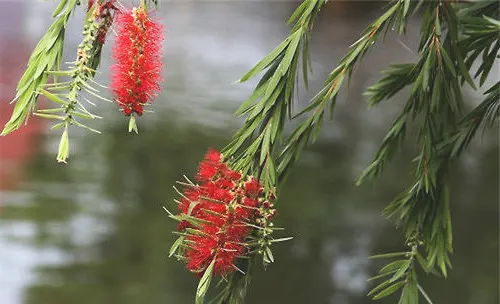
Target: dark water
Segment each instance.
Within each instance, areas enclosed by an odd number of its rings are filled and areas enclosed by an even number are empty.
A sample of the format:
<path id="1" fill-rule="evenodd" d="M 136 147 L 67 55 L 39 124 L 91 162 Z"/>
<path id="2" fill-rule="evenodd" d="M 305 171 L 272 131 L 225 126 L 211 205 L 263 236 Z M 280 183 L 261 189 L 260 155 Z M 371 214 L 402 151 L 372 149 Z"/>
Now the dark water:
<path id="1" fill-rule="evenodd" d="M 104 135 L 94 135 L 76 130 L 71 133 L 72 154 L 68 166 L 55 163 L 55 151 L 59 134 L 48 130 L 48 125 L 33 120 L 22 132 L 0 139 L 0 303 L 11 304 L 192 303 L 197 281 L 180 263 L 166 257 L 174 238 L 171 232 L 175 226 L 161 209 L 162 205 L 174 206 L 172 185 L 184 174 L 192 176 L 207 147 L 222 148 L 242 122 L 231 114 L 251 92 L 253 84 L 230 85 L 285 37 L 287 30 L 284 21 L 296 5 L 292 2 L 264 2 L 166 1 L 159 13 L 167 29 L 164 90 L 154 106 L 155 113 L 146 115 L 139 122 L 140 136 L 127 134 L 125 118 L 111 104 L 99 104 L 97 110 L 107 118 L 97 123 Z M 294 240 L 275 246 L 276 262 L 265 271 L 256 270 L 247 303 L 318 303 L 352 304 L 373 303 L 365 296 L 371 285 L 366 281 L 380 266 L 367 259 L 372 254 L 404 250 L 402 233 L 380 215 L 383 207 L 410 182 L 413 168 L 411 161 L 416 151 L 410 142 L 379 182 L 355 188 L 353 181 L 370 159 L 404 101 L 404 96 L 398 96 L 375 109 L 368 110 L 361 92 L 378 78 L 378 71 L 390 63 L 412 60 L 418 23 L 412 23 L 407 37 L 389 36 L 385 45 L 378 45 L 357 70 L 348 93 L 340 100 L 333 122 L 326 122 L 321 139 L 305 153 L 281 192 L 277 224 L 287 228 L 283 236 L 293 235 Z M 436 303 L 498 304 L 499 184 L 498 130 L 484 133 L 453 168 L 452 207 L 454 234 L 453 270 L 447 280 L 421 275 L 421 282 Z M 0 3 L 1 34 L 0 63 L 3 85 L 0 96 L 2 121 L 6 119 L 15 84 L 35 43 L 46 24 L 53 4 L 44 2 L 4 2 Z M 380 11 L 380 4 L 341 2 L 327 6 L 317 23 L 311 44 L 314 71 L 310 93 L 302 92 L 298 107 L 303 105 L 360 32 Z M 73 26 L 68 41 L 75 46 L 78 40 L 78 26 Z M 479 100 L 473 93 L 465 92 L 473 105 Z M 109 82 L 105 72 L 99 79 L 104 83 Z M 390 298 L 380 303 L 396 303 Z"/>

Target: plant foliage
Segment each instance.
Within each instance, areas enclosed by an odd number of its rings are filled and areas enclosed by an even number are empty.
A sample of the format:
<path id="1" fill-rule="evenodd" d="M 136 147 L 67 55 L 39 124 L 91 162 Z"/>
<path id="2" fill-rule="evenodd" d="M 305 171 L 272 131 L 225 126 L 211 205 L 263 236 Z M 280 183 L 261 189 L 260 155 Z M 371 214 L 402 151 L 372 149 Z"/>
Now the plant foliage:
<path id="1" fill-rule="evenodd" d="M 431 298 L 419 283 L 417 273 L 447 277 L 452 265 L 453 242 L 449 177 L 452 164 L 467 148 L 479 129 L 495 127 L 500 113 L 500 81 L 495 79 L 493 85 L 487 82 L 499 58 L 500 40 L 499 2 L 477 2 L 392 0 L 388 3 L 383 13 L 365 28 L 358 40 L 351 45 L 347 53 L 332 70 L 321 88 L 302 110 L 293 111 L 300 72 L 307 90 L 310 71 L 309 42 L 314 23 L 327 0 L 303 0 L 287 22 L 291 25 L 290 34 L 274 49 L 241 78 L 240 83 L 261 75 L 252 95 L 242 103 L 236 114 L 245 117 L 244 123 L 221 153 L 230 167 L 259 181 L 267 193 L 274 193 L 280 187 L 305 148 L 317 139 L 326 115 L 334 113 L 339 92 L 345 81 L 349 81 L 355 69 L 370 49 L 392 29 L 403 36 L 411 16 L 420 18 L 420 34 L 416 61 L 394 64 L 383 71 L 381 79 L 366 89 L 365 95 L 370 106 L 375 106 L 406 89 L 407 101 L 388 131 L 372 161 L 360 175 L 356 184 L 379 178 L 405 142 L 409 124 L 416 126 L 418 133 L 413 139 L 418 147 L 411 184 L 391 201 L 384 210 L 384 215 L 394 220 L 404 233 L 405 243 L 401 252 L 381 254 L 372 257 L 391 260 L 371 279 L 379 283 L 367 294 L 377 300 L 398 292 L 400 304 L 414 304 L 422 300 L 432 304 Z M 60 70 L 67 24 L 79 0 L 61 0 L 52 16 L 54 21 L 33 51 L 26 70 L 17 87 L 13 114 L 0 135 L 7 135 L 22 126 L 31 114 L 59 121 L 54 128 L 63 128 L 57 160 L 65 163 L 69 152 L 68 127 L 73 124 L 95 131 L 79 121 L 98 117 L 84 108 L 82 92 L 101 98 L 93 80 L 100 61 L 102 46 L 98 39 L 100 31 L 111 26 L 114 17 L 96 15 L 94 1 L 89 0 L 82 41 L 78 49 L 77 57 L 68 70 Z M 221 288 L 211 303 L 243 303 L 251 280 L 252 268 L 260 256 L 265 266 L 275 260 L 268 244 L 290 239 L 273 239 L 264 234 L 266 244 L 260 252 L 252 251 L 235 265 L 238 270 L 221 279 Z M 196 303 L 203 303 L 213 277 L 215 258 L 201 275 L 196 295 Z M 483 91 L 484 100 L 470 110 L 462 95 L 463 88 Z M 42 94 L 58 106 L 51 109 L 37 109 L 37 99 Z M 285 125 L 292 120 L 301 120 L 288 136 L 284 134 Z M 157 7 L 157 0 L 140 0 L 141 7 Z M 176 252 L 183 240 L 183 235 L 173 244 L 170 256 Z M 135 119 L 132 115 L 129 129 L 135 129 Z M 112 9 L 115 1 L 106 0 Z M 61 76 L 70 80 L 59 81 Z M 97 0 L 100 6 L 104 0 Z"/>

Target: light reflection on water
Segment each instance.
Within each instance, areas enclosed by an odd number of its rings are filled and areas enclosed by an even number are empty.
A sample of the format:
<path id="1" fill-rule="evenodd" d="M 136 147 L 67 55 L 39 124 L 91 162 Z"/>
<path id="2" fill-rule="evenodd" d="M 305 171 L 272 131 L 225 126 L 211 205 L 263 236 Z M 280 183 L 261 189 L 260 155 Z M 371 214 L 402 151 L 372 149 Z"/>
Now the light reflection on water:
<path id="1" fill-rule="evenodd" d="M 38 124 L 34 132 L 0 138 L 1 150 L 11 147 L 14 139 L 22 136 L 34 146 L 32 155 L 18 162 L 1 156 L 0 173 L 8 167 L 21 174 L 0 192 L 1 213 L 0 232 L 0 303 L 192 303 L 196 280 L 178 263 L 165 257 L 173 238 L 170 232 L 174 226 L 160 209 L 165 203 L 173 207 L 171 185 L 183 174 L 192 175 L 206 147 L 222 147 L 241 122 L 231 114 L 251 92 L 255 81 L 248 84 L 232 84 L 286 35 L 285 19 L 295 7 L 294 3 L 268 1 L 256 5 L 252 2 L 186 2 L 166 2 L 158 13 L 166 24 L 164 91 L 154 106 L 155 114 L 149 114 L 139 121 L 140 136 L 127 134 L 125 120 L 112 104 L 99 104 L 97 110 L 107 119 L 97 123 L 104 135 L 98 136 L 75 130 L 72 134 L 72 153 L 68 167 L 55 164 L 54 151 L 59 134 L 47 131 L 47 125 Z M 378 108 L 367 110 L 360 92 L 379 77 L 378 71 L 391 63 L 413 60 L 414 56 L 401 43 L 414 50 L 417 24 L 413 22 L 407 37 L 397 38 L 390 34 L 386 44 L 374 49 L 357 70 L 348 93 L 339 100 L 334 122 L 326 122 L 319 142 L 305 153 L 282 191 L 278 221 L 295 240 L 276 246 L 276 263 L 265 272 L 257 269 L 247 303 L 372 303 L 365 295 L 369 287 L 366 280 L 377 268 L 366 258 L 372 254 L 403 249 L 401 233 L 379 215 L 383 206 L 410 182 L 414 151 L 410 144 L 379 184 L 354 188 L 353 181 L 372 156 L 404 100 L 402 96 L 386 102 Z M 422 282 L 438 303 L 498 303 L 498 192 L 498 132 L 489 132 L 475 145 L 454 170 L 453 211 L 455 242 L 454 269 L 448 281 L 423 277 Z M 329 5 L 318 20 L 311 44 L 314 71 L 310 92 L 300 91 L 299 108 L 320 85 L 323 79 L 368 22 L 379 13 L 377 5 L 340 3 Z M 33 2 L 29 5 L 12 2 L 0 2 L 0 19 L 26 24 L 0 33 L 32 47 L 47 21 L 40 12 L 50 12 L 47 2 Z M 20 75 L 28 55 L 20 52 L 15 65 L 2 73 Z M 13 94 L 14 83 L 3 87 L 2 94 Z M 8 110 L 5 103 L 0 104 L 2 123 Z M 75 45 L 79 37 L 73 34 L 68 40 Z M 105 71 L 99 80 L 108 83 Z M 2 68 L 6 59 L 1 53 Z"/>

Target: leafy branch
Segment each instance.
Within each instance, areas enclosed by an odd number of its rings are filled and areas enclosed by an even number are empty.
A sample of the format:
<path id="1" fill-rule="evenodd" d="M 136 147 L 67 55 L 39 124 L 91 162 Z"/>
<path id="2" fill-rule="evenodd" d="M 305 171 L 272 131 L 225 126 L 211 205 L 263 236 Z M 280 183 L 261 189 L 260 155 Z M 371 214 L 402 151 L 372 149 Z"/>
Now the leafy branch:
<path id="1" fill-rule="evenodd" d="M 44 85 L 38 92 L 57 104 L 60 107 L 48 109 L 41 109 L 34 113 L 35 115 L 46 118 L 61 121 L 52 127 L 52 129 L 60 128 L 64 128 L 59 145 L 57 158 L 58 162 L 65 162 L 69 154 L 69 141 L 68 130 L 70 125 L 82 127 L 99 134 L 100 132 L 87 126 L 79 121 L 79 119 L 93 119 L 99 117 L 89 112 L 80 99 L 85 99 L 89 104 L 94 104 L 80 94 L 82 90 L 95 97 L 107 100 L 99 95 L 99 91 L 90 83 L 95 74 L 95 69 L 99 64 L 100 55 L 107 30 L 109 28 L 112 18 L 112 7 L 101 7 L 99 1 L 90 8 L 85 19 L 83 33 L 84 37 L 77 50 L 77 59 L 71 63 L 71 69 L 64 71 L 49 71 L 45 73 L 56 77 L 61 76 L 70 78 L 70 81 L 58 82 Z"/>
<path id="2" fill-rule="evenodd" d="M 361 38 L 353 44 L 345 57 L 341 60 L 339 64 L 330 74 L 324 84 L 324 86 L 315 97 L 311 100 L 310 104 L 294 117 L 297 117 L 307 113 L 311 113 L 292 133 L 286 140 L 284 147 L 278 158 L 278 168 L 279 180 L 284 180 L 289 170 L 298 159 L 302 150 L 311 141 L 315 141 L 321 128 L 324 117 L 328 104 L 330 104 L 330 117 L 334 110 L 339 91 L 345 79 L 349 80 L 354 70 L 356 63 L 360 61 L 378 39 L 379 35 L 386 35 L 389 29 L 397 28 L 399 33 L 405 32 L 406 24 L 410 11 L 414 11 L 419 7 L 408 0 L 401 0 L 396 2 L 381 16 L 366 28 Z"/>
<path id="3" fill-rule="evenodd" d="M 235 170 L 241 170 L 244 174 L 251 173 L 257 176 L 267 190 L 273 190 L 278 184 L 276 168 L 274 163 L 273 156 L 277 140 L 281 138 L 283 130 L 287 117 L 291 117 L 295 88 L 300 61 L 302 61 L 303 78 L 306 85 L 310 68 L 308 51 L 309 39 L 309 34 L 315 19 L 326 0 L 305 0 L 295 11 L 289 19 L 289 23 L 295 23 L 289 36 L 239 80 L 241 83 L 250 79 L 266 70 L 250 98 L 243 103 L 236 113 L 241 116 L 246 114 L 246 119 L 242 128 L 234 135 L 232 140 L 222 151 Z M 245 260 L 240 261 L 238 267 L 243 272 L 234 272 L 227 279 L 227 284 L 214 299 L 211 303 L 243 303 L 251 278 L 251 272 L 256 256 L 254 252 Z M 264 256 L 264 265 L 274 260 L 272 253 L 267 246 L 266 252 L 260 253 Z"/>
<path id="4" fill-rule="evenodd" d="M 372 256 L 371 259 L 377 259 L 381 258 L 386 259 L 399 258 L 388 263 L 380 269 L 379 274 L 367 280 L 372 281 L 381 279 L 385 279 L 368 293 L 368 296 L 372 296 L 375 301 L 388 296 L 402 289 L 398 303 L 418 303 L 419 293 L 424 297 L 428 304 L 433 304 L 430 298 L 424 290 L 419 284 L 417 275 L 416 266 L 418 264 L 428 272 L 432 271 L 427 268 L 427 264 L 424 258 L 419 252 L 419 246 L 423 244 L 417 237 L 411 237 L 407 244 L 409 250 L 404 252 L 389 253 Z"/>
<path id="5" fill-rule="evenodd" d="M 480 76 L 480 86 L 482 86 L 490 72 L 496 59 L 499 58 L 500 42 L 499 36 L 500 28 L 500 20 L 494 19 L 500 9 L 500 5 L 497 1 L 491 3 L 478 3 L 467 10 L 472 15 L 467 15 L 461 19 L 463 23 L 464 30 L 462 34 L 466 37 L 459 42 L 459 47 L 464 50 L 470 50 L 467 55 L 465 62 L 466 67 L 470 70 L 474 62 L 481 56 L 481 62 L 473 78 Z"/>
<path id="6" fill-rule="evenodd" d="M 6 124 L 0 135 L 6 135 L 18 129 L 22 124 L 28 120 L 29 116 L 36 108 L 37 100 L 40 90 L 46 83 L 48 79 L 48 71 L 54 68 L 58 70 L 61 65 L 65 32 L 71 14 L 79 2 L 78 0 L 61 0 L 52 15 L 55 20 L 41 39 L 33 51 L 29 60 L 27 69 L 18 83 L 14 100 L 16 103 L 11 118 Z"/>
<path id="7" fill-rule="evenodd" d="M 500 116 L 500 82 L 498 82 L 491 87 L 483 94 L 487 96 L 482 102 L 460 121 L 456 130 L 450 134 L 448 139 L 444 141 L 440 146 L 442 158 L 458 158 L 461 153 L 467 148 L 482 123 L 486 129 L 486 127 L 492 128 L 493 126 Z"/>
<path id="8" fill-rule="evenodd" d="M 445 277 L 448 269 L 452 265 L 448 255 L 452 253 L 452 232 L 449 205 L 448 172 L 451 160 L 459 155 L 467 146 L 484 119 L 490 127 L 497 118 L 500 112 L 498 102 L 498 83 L 486 92 L 487 97 L 477 108 L 461 120 L 464 105 L 461 94 L 459 78 L 463 82 L 467 81 L 472 88 L 477 88 L 468 72 L 472 64 L 482 51 L 483 61 L 475 77 L 481 75 L 480 86 L 484 82 L 499 49 L 495 50 L 498 39 L 498 24 L 496 20 L 486 17 L 481 17 L 482 27 L 476 27 L 477 18 L 458 18 L 458 8 L 462 6 L 439 1 L 427 3 L 422 23 L 419 50 L 420 57 L 416 63 L 393 65 L 384 74 L 386 76 L 366 91 L 372 105 L 378 104 L 381 100 L 391 97 L 405 87 L 411 85 L 409 100 L 386 136 L 373 161 L 361 175 L 358 180 L 358 185 L 366 177 L 374 178 L 380 175 L 384 168 L 403 141 L 407 124 L 411 118 L 420 122 L 418 137 L 420 152 L 416 159 L 417 164 L 413 185 L 403 192 L 390 203 L 384 211 L 386 216 L 396 217 L 410 243 L 418 235 L 425 250 L 425 257 L 419 257 L 420 266 L 427 272 L 434 272 L 436 266 Z M 424 293 L 422 288 L 408 280 L 397 286 L 411 289 L 413 294 L 418 288 L 430 304 L 430 298 Z M 407 299 L 404 289 L 399 303 L 418 303 L 418 295 Z M 389 280 L 377 286 L 377 292 L 384 283 L 392 287 L 390 294 L 398 289 L 394 282 Z M 389 292 L 381 293 L 376 298 L 387 296 Z M 466 35 L 460 40 L 460 32 Z M 471 7 L 465 7 L 470 13 Z M 400 262 L 402 267 L 408 264 Z"/>
<path id="9" fill-rule="evenodd" d="M 242 104 L 236 113 L 247 116 L 243 127 L 234 135 L 233 139 L 222 152 L 231 157 L 231 161 L 236 169 L 256 174 L 267 189 L 273 188 L 277 183 L 276 169 L 272 156 L 277 139 L 281 138 L 286 118 L 291 116 L 293 100 L 300 54 L 302 50 L 302 66 L 304 80 L 307 84 L 307 75 L 310 68 L 308 53 L 309 33 L 313 25 L 315 17 L 326 1 L 322 0 L 305 0 L 296 10 L 290 18 L 288 23 L 295 22 L 290 35 L 246 74 L 241 78 L 240 82 L 246 81 L 254 77 L 261 72 L 267 69 L 250 98 Z"/>

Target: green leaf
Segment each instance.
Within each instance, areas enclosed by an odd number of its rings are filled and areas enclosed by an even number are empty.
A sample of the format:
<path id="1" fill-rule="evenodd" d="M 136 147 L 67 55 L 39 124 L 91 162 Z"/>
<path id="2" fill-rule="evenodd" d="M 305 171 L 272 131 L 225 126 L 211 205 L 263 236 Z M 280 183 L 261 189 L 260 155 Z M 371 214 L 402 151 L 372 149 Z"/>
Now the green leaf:
<path id="1" fill-rule="evenodd" d="M 421 73 L 423 73 L 421 87 L 423 91 L 428 91 L 429 87 L 429 83 L 428 83 L 430 72 L 431 74 L 431 56 L 433 55 L 429 55 L 426 60 Z"/>
<path id="2" fill-rule="evenodd" d="M 289 24 L 293 23 L 298 17 L 299 15 L 303 14 L 304 11 L 311 1 L 312 0 L 304 0 L 299 6 L 293 13 L 290 18 L 289 17 L 288 24 Z"/>
<path id="3" fill-rule="evenodd" d="M 440 53 L 448 70 L 449 71 L 450 71 L 453 76 L 456 76 L 456 71 L 454 65 L 451 60 L 448 54 L 444 48 L 442 46 L 440 49 Z"/>
<path id="4" fill-rule="evenodd" d="M 92 128 L 81 123 L 76 120 L 71 121 L 77 126 L 84 128 L 92 132 L 99 134 L 100 134 L 102 133 L 98 130 Z M 73 114 L 75 114 L 74 112 Z"/>
<path id="5" fill-rule="evenodd" d="M 290 36 L 291 40 L 292 40 L 288 46 L 284 56 L 279 66 L 278 71 L 282 74 L 279 76 L 283 76 L 290 67 L 290 65 L 293 59 L 296 55 L 298 46 L 302 36 L 302 30 L 298 30 Z"/>
<path id="6" fill-rule="evenodd" d="M 286 39 L 257 64 L 242 77 L 239 81 L 240 82 L 244 82 L 251 78 L 252 78 L 263 70 L 271 64 L 283 51 L 288 45 L 292 39 L 293 38 L 289 37 Z"/>
<path id="7" fill-rule="evenodd" d="M 435 18 L 435 26 L 436 34 L 439 36 L 441 36 L 441 26 L 439 18 Z"/>
<path id="8" fill-rule="evenodd" d="M 208 290 L 213 274 L 213 270 L 216 259 L 215 261 L 215 257 L 205 271 L 199 282 L 196 293 L 196 298 L 195 303 L 198 304 L 203 304 L 204 300 L 204 298 Z"/>
<path id="9" fill-rule="evenodd" d="M 398 1 L 388 10 L 373 23 L 372 24 L 372 25 L 368 27 L 370 28 L 378 26 L 379 26 L 387 20 L 399 7 L 402 4 L 400 3 L 402 2 Z"/>
<path id="10" fill-rule="evenodd" d="M 175 253 L 180 245 L 183 243 L 185 237 L 181 236 L 175 241 L 170 249 L 169 253 L 169 257 L 170 257 L 175 254 Z"/>
<path id="11" fill-rule="evenodd" d="M 66 163 L 66 161 L 69 155 L 69 144 L 68 129 L 67 124 L 61 137 L 58 149 L 57 161 L 60 162 Z"/>
<path id="12" fill-rule="evenodd" d="M 65 122 L 62 122 L 58 123 L 52 126 L 51 128 L 52 130 L 60 128 L 64 126 L 65 126 L 66 123 Z"/>
<path id="13" fill-rule="evenodd" d="M 390 279 L 391 282 L 394 282 L 402 277 L 406 272 L 409 268 L 411 264 L 411 260 L 407 260 L 396 272 Z"/>
<path id="14" fill-rule="evenodd" d="M 417 283 L 418 289 L 424 298 L 427 302 L 429 304 L 433 304 L 433 303 L 430 298 L 425 291 L 421 286 L 422 285 L 418 284 Z"/>
<path id="15" fill-rule="evenodd" d="M 58 5 L 54 11 L 52 15 L 53 18 L 57 17 L 65 7 L 67 3 L 67 0 L 60 0 L 59 4 Z"/>
<path id="16" fill-rule="evenodd" d="M 406 262 L 407 264 L 407 260 L 398 260 L 390 263 L 383 267 L 379 272 L 379 273 L 383 273 L 393 271 L 393 270 L 401 268 Z"/>
<path id="17" fill-rule="evenodd" d="M 393 252 L 395 253 L 390 253 L 374 255 L 369 257 L 369 259 L 387 258 L 389 258 L 401 256 L 404 256 L 408 253 L 406 252 Z"/>
<path id="18" fill-rule="evenodd" d="M 135 131 L 136 134 L 138 134 L 138 129 L 136 124 L 136 120 L 134 115 L 130 115 L 130 117 L 128 129 L 129 132 Z"/>
<path id="19" fill-rule="evenodd" d="M 16 96 L 15 100 L 17 101 L 11 117 L 5 126 L 1 134 L 2 135 L 8 134 L 19 128 L 28 119 L 28 115 L 35 109 L 38 95 L 38 90 L 47 82 L 47 75 L 43 73 L 59 62 L 62 57 L 62 41 L 64 40 L 65 26 L 71 13 L 77 4 L 77 0 L 70 0 L 66 5 L 64 13 L 55 20 L 41 39 L 31 54 L 26 71 L 21 78 L 17 86 Z M 60 9 L 59 6 L 56 10 Z"/>
<path id="20" fill-rule="evenodd" d="M 210 237 L 211 235 L 201 230 L 190 228 L 185 228 L 185 231 L 193 235 L 197 235 Z"/>
<path id="21" fill-rule="evenodd" d="M 406 16 L 408 12 L 410 5 L 411 1 L 409 0 L 404 0 L 404 3 L 403 16 Z"/>
<path id="22" fill-rule="evenodd" d="M 438 262 L 439 269 L 440 267 L 441 272 L 446 279 L 447 277 L 447 270 L 446 263 L 444 262 L 440 262 L 439 264 Z"/>
<path id="23" fill-rule="evenodd" d="M 383 298 L 395 292 L 405 285 L 405 282 L 403 281 L 399 281 L 401 282 L 397 282 L 383 290 L 379 293 L 374 296 L 373 299 L 376 300 Z"/>
<path id="24" fill-rule="evenodd" d="M 266 165 L 269 181 L 271 185 L 276 185 L 276 174 L 277 174 L 274 162 L 272 157 L 271 157 L 267 159 Z M 267 189 L 265 190 L 269 190 L 271 189 Z"/>
<path id="25" fill-rule="evenodd" d="M 477 89 L 470 75 L 468 70 L 465 65 L 463 57 L 461 55 L 460 50 L 458 50 L 458 47 L 454 44 L 452 44 L 452 49 L 454 50 L 454 54 L 460 71 L 462 76 L 468 82 L 471 87 L 475 90 Z"/>
<path id="26" fill-rule="evenodd" d="M 260 85 L 256 87 L 258 88 L 255 89 L 250 97 L 240 105 L 239 109 L 235 112 L 236 115 L 240 115 L 243 114 L 251 108 L 250 105 L 256 100 L 264 94 L 267 86 L 267 82 Z"/>
<path id="27" fill-rule="evenodd" d="M 268 259 L 271 263 L 275 261 L 274 260 L 273 254 L 270 248 L 269 247 L 265 247 L 265 255 L 266 255 Z"/>
<path id="28" fill-rule="evenodd" d="M 64 112 L 64 108 L 61 107 L 61 108 L 42 109 L 37 110 L 37 113 L 42 113 L 46 114 L 53 113 Z"/>
<path id="29" fill-rule="evenodd" d="M 307 32 L 302 39 L 302 72 L 305 89 L 308 90 L 308 75 L 312 66 L 310 62 L 310 59 L 308 45 L 308 41 Z"/>
<path id="30" fill-rule="evenodd" d="M 287 241 L 293 239 L 293 237 L 286 237 L 284 238 L 273 239 L 269 242 L 273 243 Z"/>
<path id="31" fill-rule="evenodd" d="M 437 74 L 435 77 L 432 90 L 431 97 L 431 109 L 436 109 L 439 107 L 440 103 L 441 92 L 439 91 L 442 89 L 441 82 L 441 74 Z"/>
<path id="32" fill-rule="evenodd" d="M 249 115 L 248 119 L 251 119 L 259 114 L 260 114 L 264 115 L 268 113 L 271 108 L 275 108 L 278 107 L 280 102 L 286 102 L 286 101 L 282 99 L 282 95 L 283 89 L 285 85 L 285 81 L 280 81 L 279 83 L 270 96 L 265 96 L 256 106 L 252 112 L 251 115 Z"/>
<path id="33" fill-rule="evenodd" d="M 34 113 L 34 115 L 44 118 L 48 119 L 52 119 L 61 120 L 61 121 L 65 120 L 65 117 L 63 116 L 51 114 L 38 113 Z"/>
<path id="34" fill-rule="evenodd" d="M 271 129 L 269 125 L 265 128 L 264 132 L 264 136 L 262 142 L 260 158 L 260 165 L 262 165 L 266 159 L 269 154 L 270 156 L 270 152 L 271 152 L 269 148 L 271 144 Z"/>
<path id="35" fill-rule="evenodd" d="M 67 102 L 66 102 L 57 96 L 43 89 L 40 89 L 39 92 L 43 95 L 49 99 L 54 102 L 65 106 L 66 104 L 67 106 Z"/>
<path id="36" fill-rule="evenodd" d="M 371 277 L 367 280 L 368 282 L 380 279 L 381 278 L 383 278 L 394 274 L 397 270 L 393 270 L 393 271 L 382 274 L 380 274 L 376 276 Z"/>

